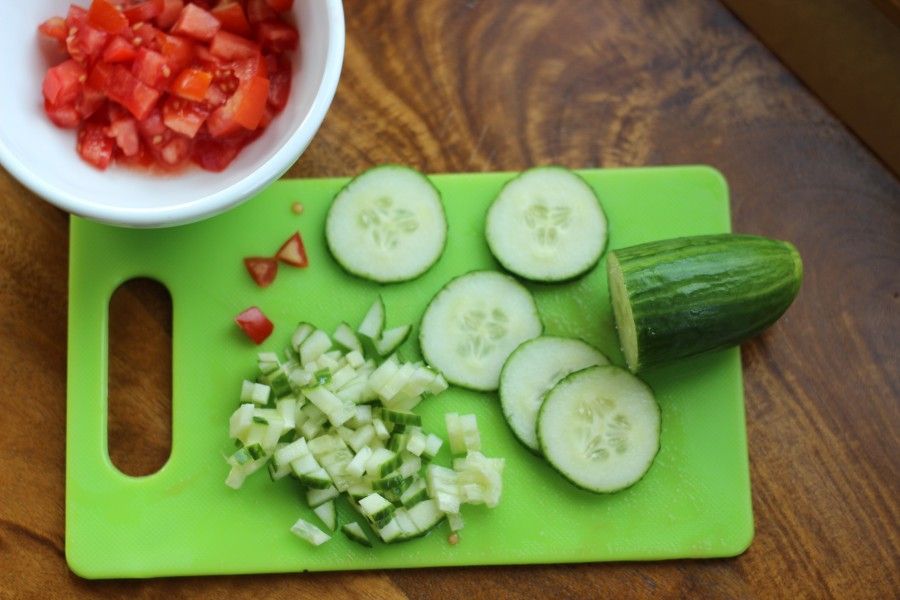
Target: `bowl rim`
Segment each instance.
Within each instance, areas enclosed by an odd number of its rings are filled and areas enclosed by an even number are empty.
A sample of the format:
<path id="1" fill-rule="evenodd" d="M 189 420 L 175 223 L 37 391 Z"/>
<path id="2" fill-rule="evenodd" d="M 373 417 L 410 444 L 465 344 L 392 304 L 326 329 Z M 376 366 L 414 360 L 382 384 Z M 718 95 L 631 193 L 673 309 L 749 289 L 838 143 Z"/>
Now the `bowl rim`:
<path id="1" fill-rule="evenodd" d="M 283 175 L 309 145 L 322 124 L 336 93 L 343 65 L 346 33 L 342 0 L 324 0 L 329 33 L 323 73 L 311 107 L 295 131 L 281 147 L 259 167 L 245 177 L 223 189 L 192 201 L 169 207 L 126 207 L 94 204 L 49 183 L 16 156 L 0 138 L 0 162 L 11 175 L 37 195 L 67 212 L 98 221 L 121 226 L 142 227 L 159 227 L 179 225 L 211 217 L 243 202 Z"/>

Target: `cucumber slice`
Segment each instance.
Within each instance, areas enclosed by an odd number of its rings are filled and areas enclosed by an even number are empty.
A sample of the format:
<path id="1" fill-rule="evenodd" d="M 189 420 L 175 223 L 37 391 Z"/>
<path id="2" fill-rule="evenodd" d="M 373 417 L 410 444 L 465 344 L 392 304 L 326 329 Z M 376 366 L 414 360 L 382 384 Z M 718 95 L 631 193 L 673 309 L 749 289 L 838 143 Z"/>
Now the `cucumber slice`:
<path id="1" fill-rule="evenodd" d="M 313 511 L 325 525 L 325 526 L 332 531 L 336 530 L 337 519 L 334 501 L 329 501 L 324 503 L 313 509 Z"/>
<path id="2" fill-rule="evenodd" d="M 386 312 L 382 297 L 379 295 L 367 312 L 356 331 L 371 340 L 380 339 L 385 326 Z"/>
<path id="3" fill-rule="evenodd" d="M 420 345 L 426 361 L 442 372 L 448 382 L 480 391 L 492 391 L 498 388 L 501 368 L 512 351 L 523 342 L 541 334 L 542 326 L 534 300 L 528 290 L 510 276 L 490 271 L 477 271 L 458 277 L 447 284 L 431 301 L 424 314 L 420 329 Z"/>
<path id="4" fill-rule="evenodd" d="M 760 332 L 776 321 L 788 308 L 798 293 L 802 279 L 802 260 L 795 247 L 789 243 L 756 236 L 721 234 L 656 241 L 611 252 L 607 263 L 609 291 L 621 344 L 629 369 L 635 373 L 646 367 L 708 351 L 736 345 Z"/>
<path id="5" fill-rule="evenodd" d="M 355 351 L 362 353 L 362 346 L 354 331 L 352 329 L 346 322 L 343 322 L 338 325 L 332 337 L 334 341 L 349 352 Z"/>
<path id="6" fill-rule="evenodd" d="M 426 177 L 414 170 L 403 166 L 388 165 L 370 169 L 358 176 L 337 194 L 329 210 L 326 222 L 326 241 L 335 260 L 349 273 L 381 283 L 405 281 L 416 278 L 428 270 L 439 258 L 443 252 L 447 237 L 447 222 L 439 193 Z"/>
<path id="7" fill-rule="evenodd" d="M 578 487 L 597 493 L 610 493 L 629 487 L 641 479 L 649 469 L 659 449 L 660 427 L 660 410 L 652 392 L 647 385 L 624 369 L 607 365 L 587 368 L 567 376 L 547 394 L 538 416 L 537 434 L 544 456 L 553 467 Z"/>
<path id="8" fill-rule="evenodd" d="M 323 489 L 308 489 L 306 492 L 306 499 L 310 508 L 314 509 L 322 504 L 338 497 L 341 493 L 334 487 L 333 486 Z"/>
<path id="9" fill-rule="evenodd" d="M 412 325 L 405 325 L 386 330 L 382 333 L 381 337 L 376 340 L 375 345 L 377 353 L 381 356 L 388 356 L 403 344 L 409 336 L 412 330 Z"/>
<path id="10" fill-rule="evenodd" d="M 573 372 L 592 366 L 606 365 L 610 362 L 602 353 L 581 340 L 548 336 L 544 336 L 525 342 L 512 353 L 501 371 L 499 394 L 504 415 L 515 436 L 530 449 L 539 453 L 540 449 L 535 429 L 538 414 L 544 395 L 564 377 Z"/>
<path id="11" fill-rule="evenodd" d="M 373 544 L 366 534 L 362 526 L 355 522 L 350 522 L 341 526 L 341 530 L 349 539 L 366 547 L 371 548 Z"/>
<path id="12" fill-rule="evenodd" d="M 526 279 L 548 282 L 562 281 L 579 276 L 595 266 L 607 244 L 607 221 L 598 199 L 592 188 L 580 177 L 568 169 L 557 167 L 539 167 L 526 171 L 505 185 L 487 213 L 485 235 L 491 251 L 504 268 Z"/>

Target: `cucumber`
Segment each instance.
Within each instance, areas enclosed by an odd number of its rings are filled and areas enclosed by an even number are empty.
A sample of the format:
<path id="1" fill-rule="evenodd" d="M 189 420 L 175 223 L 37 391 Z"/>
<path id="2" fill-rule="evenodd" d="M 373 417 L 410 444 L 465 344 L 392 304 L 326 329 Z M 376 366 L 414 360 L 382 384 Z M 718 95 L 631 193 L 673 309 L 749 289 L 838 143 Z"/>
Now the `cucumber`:
<path id="1" fill-rule="evenodd" d="M 448 382 L 479 391 L 492 391 L 498 388 L 500 371 L 507 358 L 518 345 L 541 334 L 542 326 L 534 300 L 530 292 L 513 278 L 494 271 L 476 271 L 459 277 L 451 281 L 440 290 L 427 307 L 421 322 L 419 338 L 421 349 L 427 363 L 439 370 Z"/>
<path id="2" fill-rule="evenodd" d="M 387 165 L 373 168 L 359 175 L 337 194 L 328 212 L 326 223 L 326 241 L 335 260 L 348 272 L 363 278 L 382 283 L 406 281 L 422 275 L 441 257 L 447 240 L 447 221 L 438 191 L 425 176 L 405 166 Z"/>
<path id="3" fill-rule="evenodd" d="M 313 545 L 318 546 L 330 540 L 331 536 L 323 532 L 317 527 L 301 518 L 291 528 L 291 532 Z"/>
<path id="4" fill-rule="evenodd" d="M 351 540 L 366 547 L 371 548 L 372 546 L 372 542 L 365 533 L 362 527 L 357 522 L 350 522 L 341 526 L 341 531 Z"/>
<path id="5" fill-rule="evenodd" d="M 659 449 L 660 427 L 660 409 L 649 386 L 624 369 L 608 365 L 591 367 L 569 375 L 547 393 L 538 415 L 537 435 L 543 455 L 555 469 L 577 486 L 596 493 L 610 493 L 629 487 L 641 479 L 649 469 Z"/>
<path id="6" fill-rule="evenodd" d="M 636 372 L 653 365 L 709 351 L 736 345 L 760 332 L 776 321 L 790 305 L 798 293 L 802 278 L 802 262 L 796 248 L 789 243 L 756 236 L 721 234 L 652 242 L 610 252 L 607 265 L 610 295 L 621 345 L 629 370 Z"/>
<path id="7" fill-rule="evenodd" d="M 490 250 L 503 267 L 513 273 L 529 280 L 555 282 L 571 279 L 587 272 L 597 264 L 607 244 L 607 220 L 595 192 L 583 179 L 571 171 L 561 167 L 538 167 L 526 171 L 505 185 L 489 209 L 486 218 L 485 234 Z"/>
<path id="8" fill-rule="evenodd" d="M 596 349 L 581 340 L 549 336 L 544 336 L 524 342 L 512 353 L 501 371 L 499 394 L 504 415 L 515 436 L 532 451 L 540 452 L 535 429 L 538 413 L 545 394 L 568 374 L 592 366 L 609 364 L 608 359 Z"/>

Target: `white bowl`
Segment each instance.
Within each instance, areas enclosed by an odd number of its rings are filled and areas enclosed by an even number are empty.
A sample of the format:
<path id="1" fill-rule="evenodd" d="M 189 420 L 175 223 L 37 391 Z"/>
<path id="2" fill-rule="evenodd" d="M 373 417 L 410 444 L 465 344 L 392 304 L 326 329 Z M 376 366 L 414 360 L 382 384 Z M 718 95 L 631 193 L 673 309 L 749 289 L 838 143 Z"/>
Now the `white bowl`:
<path id="1" fill-rule="evenodd" d="M 37 25 L 53 15 L 65 15 L 70 0 L 30 0 L 26 2 L 0 0 L 0 55 L 4 55 L 3 89 L 0 93 L 0 161 L 7 171 L 38 195 L 65 210 L 98 221 L 132 227 L 159 227 L 191 222 L 217 214 L 253 196 L 283 174 L 305 150 L 319 128 L 334 97 L 343 62 L 345 27 L 341 0 L 296 0 L 294 10 L 301 37 L 289 104 L 258 140 L 247 147 L 224 172 L 214 174 L 194 167 L 176 175 L 160 176 L 113 165 L 102 173 L 83 162 L 75 151 L 75 131 L 56 128 L 43 113 L 41 86 L 49 62 L 37 33 Z M 85 7 L 90 0 L 72 0 Z"/>

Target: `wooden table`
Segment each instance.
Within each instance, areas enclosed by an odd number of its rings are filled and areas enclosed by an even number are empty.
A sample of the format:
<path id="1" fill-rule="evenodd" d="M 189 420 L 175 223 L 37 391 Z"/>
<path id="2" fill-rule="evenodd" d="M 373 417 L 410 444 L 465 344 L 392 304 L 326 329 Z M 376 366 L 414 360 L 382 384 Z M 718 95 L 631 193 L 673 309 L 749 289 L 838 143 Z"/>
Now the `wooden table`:
<path id="1" fill-rule="evenodd" d="M 611 0 L 347 0 L 348 42 L 343 80 L 332 109 L 317 139 L 288 175 L 304 177 L 353 174 L 375 163 L 400 162 L 431 172 L 514 169 L 550 162 L 574 167 L 709 163 L 730 180 L 735 230 L 794 241 L 805 259 L 806 278 L 798 300 L 776 327 L 743 347 L 756 539 L 743 557 L 725 560 L 176 579 L 135 582 L 87 582 L 69 573 L 64 557 L 64 467 L 68 216 L 44 203 L 0 170 L 0 378 L 4 386 L 0 408 L 0 598 L 164 597 L 340 598 L 447 597 L 787 597 L 890 598 L 900 593 L 900 443 L 900 183 L 810 95 L 730 13 L 713 0 L 618 2 Z M 114 460 L 129 472 L 145 470 L 166 457 L 167 374 L 143 378 L 115 376 L 111 393 L 132 395 L 138 413 L 114 412 L 111 439 Z M 138 365 L 166 362 L 167 324 L 159 291 L 138 284 L 115 298 L 114 318 L 132 323 L 112 343 L 121 349 L 140 332 L 151 349 Z M 150 440 L 135 459 L 128 441 L 143 430 Z"/>

